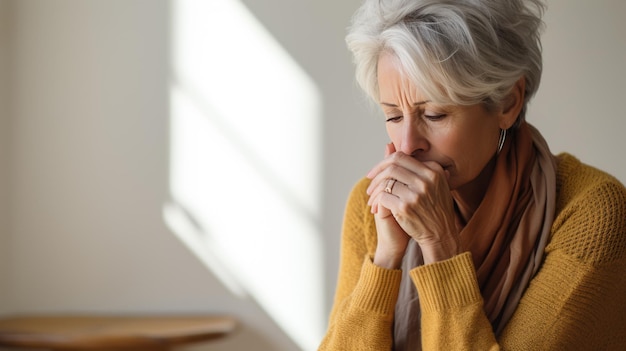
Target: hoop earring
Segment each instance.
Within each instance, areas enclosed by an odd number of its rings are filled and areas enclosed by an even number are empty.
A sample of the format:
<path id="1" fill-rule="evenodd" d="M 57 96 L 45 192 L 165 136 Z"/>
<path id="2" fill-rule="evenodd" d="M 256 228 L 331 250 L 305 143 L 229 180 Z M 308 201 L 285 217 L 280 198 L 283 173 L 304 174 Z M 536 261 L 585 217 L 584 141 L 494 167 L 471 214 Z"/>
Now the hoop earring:
<path id="1" fill-rule="evenodd" d="M 499 141 L 498 143 L 497 154 L 498 156 L 501 151 L 505 142 L 506 138 L 507 130 L 505 129 L 501 129 Z"/>

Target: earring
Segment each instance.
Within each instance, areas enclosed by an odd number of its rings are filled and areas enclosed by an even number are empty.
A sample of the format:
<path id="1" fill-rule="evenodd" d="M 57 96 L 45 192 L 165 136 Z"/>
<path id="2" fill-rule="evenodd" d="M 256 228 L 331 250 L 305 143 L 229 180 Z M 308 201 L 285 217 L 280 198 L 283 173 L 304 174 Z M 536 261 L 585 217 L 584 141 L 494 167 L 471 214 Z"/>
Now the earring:
<path id="1" fill-rule="evenodd" d="M 505 129 L 501 129 L 499 141 L 498 143 L 497 154 L 498 155 L 501 151 L 505 142 L 506 138 L 507 130 Z"/>

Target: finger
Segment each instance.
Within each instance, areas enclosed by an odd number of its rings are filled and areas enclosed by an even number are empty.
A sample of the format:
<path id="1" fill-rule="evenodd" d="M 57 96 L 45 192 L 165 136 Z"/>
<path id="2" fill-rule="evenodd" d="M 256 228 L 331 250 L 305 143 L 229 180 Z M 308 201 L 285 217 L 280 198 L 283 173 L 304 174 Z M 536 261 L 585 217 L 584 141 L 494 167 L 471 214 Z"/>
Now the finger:
<path id="1" fill-rule="evenodd" d="M 402 167 L 401 165 L 394 163 L 391 159 L 396 157 L 394 152 L 394 154 L 390 155 L 380 162 L 368 173 L 367 177 L 372 180 L 366 191 L 370 195 L 372 195 L 373 191 L 383 183 L 387 182 L 390 179 L 397 179 L 394 173 L 396 173 L 396 168 Z"/>
<path id="2" fill-rule="evenodd" d="M 387 143 L 385 147 L 385 155 L 384 159 L 386 159 L 392 154 L 395 152 L 395 147 L 392 142 L 388 143 Z M 373 172 L 370 170 L 367 175 L 368 178 L 372 179 L 375 175 L 370 176 L 370 174 Z"/>
<path id="3" fill-rule="evenodd" d="M 392 171 L 391 169 L 384 171 L 372 180 L 366 192 L 371 196 L 368 200 L 368 205 L 372 205 L 376 196 L 380 193 L 388 193 L 394 196 L 398 196 L 398 189 L 407 185 L 399 179 L 410 179 L 417 176 L 413 174 L 410 171 L 394 166 Z"/>
<path id="4" fill-rule="evenodd" d="M 431 161 L 424 162 L 424 164 L 432 170 L 438 172 L 439 174 L 442 170 L 445 177 L 446 178 L 444 179 L 449 180 L 450 176 L 450 174 L 449 170 L 442 167 L 439 163 Z"/>
<path id="5" fill-rule="evenodd" d="M 374 203 L 373 197 L 368 186 L 368 190 L 366 190 L 366 193 L 371 196 L 368 200 L 368 205 L 371 206 L 371 210 L 370 208 L 372 214 L 376 214 L 378 211 L 378 205 L 375 201 Z M 392 143 L 387 143 L 385 146 L 385 158 L 389 156 L 393 152 L 394 148 Z"/>
<path id="6" fill-rule="evenodd" d="M 375 177 L 386 168 L 393 164 L 395 164 L 407 168 L 417 170 L 422 166 L 420 161 L 413 157 L 402 152 L 395 151 L 386 157 L 372 168 L 367 174 L 367 178 L 372 179 Z M 391 145 L 389 150 L 396 150 Z"/>
<path id="7" fill-rule="evenodd" d="M 386 158 L 392 154 L 394 151 L 395 153 L 395 148 L 393 145 L 393 143 L 389 142 L 391 143 L 387 143 L 385 149 L 385 158 Z M 370 186 L 369 188 L 368 186 L 368 192 L 369 190 Z M 368 194 L 370 193 L 369 191 Z M 371 187 L 371 184 L 370 185 Z"/>
<path id="8" fill-rule="evenodd" d="M 393 165 L 384 170 L 373 179 L 369 189 L 370 195 L 368 205 L 380 206 L 384 206 L 392 210 L 394 214 L 398 212 L 393 209 L 399 207 L 399 202 L 412 203 L 417 198 L 418 194 L 432 194 L 428 197 L 446 197 L 449 193 L 446 172 L 437 162 L 427 161 L 422 166 L 419 173 L 414 173 L 404 168 Z M 389 197 L 395 197 L 398 201 L 380 203 L 376 202 Z"/>
<path id="9" fill-rule="evenodd" d="M 376 206 L 376 199 L 380 193 L 384 192 L 385 193 L 391 193 L 396 186 L 397 180 L 388 178 L 382 183 L 378 183 L 371 188 L 371 190 L 368 189 L 370 196 L 368 200 L 368 205 L 372 206 Z"/>
<path id="10" fill-rule="evenodd" d="M 423 163 L 423 164 L 435 174 L 430 175 L 430 180 L 434 182 L 436 179 L 435 173 L 443 177 L 441 178 L 444 179 L 446 183 L 448 183 L 450 176 L 450 172 L 446 169 L 443 168 L 439 163 L 432 161 L 427 161 Z"/>
<path id="11" fill-rule="evenodd" d="M 373 204 L 371 208 L 371 213 L 375 214 L 379 217 L 381 218 L 385 218 L 393 215 L 389 209 L 385 207 L 380 205 L 379 200 L 380 202 L 380 196 L 383 194 L 378 194 L 375 196 L 371 198 L 373 198 L 372 203 L 373 201 Z"/>
<path id="12" fill-rule="evenodd" d="M 418 180 L 423 178 L 425 179 L 432 178 L 432 175 L 430 175 L 433 171 L 429 168 L 421 164 L 419 161 L 415 160 L 418 164 L 410 169 L 404 166 L 405 164 L 394 163 L 388 164 L 388 166 L 380 170 L 372 179 L 366 191 L 371 196 L 376 192 L 385 190 L 389 184 L 390 181 L 394 179 L 399 183 L 406 185 L 411 184 L 415 184 Z M 427 173 L 426 176 L 419 175 L 422 173 Z"/>
<path id="13" fill-rule="evenodd" d="M 386 153 L 385 155 L 386 157 L 396 152 L 395 145 L 391 142 L 386 145 Z"/>
<path id="14" fill-rule="evenodd" d="M 392 212 L 387 208 L 379 205 L 378 207 L 377 216 L 382 219 L 392 216 L 393 216 Z"/>
<path id="15" fill-rule="evenodd" d="M 402 201 L 401 199 L 393 195 L 384 192 L 377 195 L 377 202 L 378 214 L 382 219 L 389 216 L 393 216 L 395 218 L 397 213 L 399 213 L 399 209 L 401 205 Z"/>
<path id="16" fill-rule="evenodd" d="M 445 172 L 444 168 L 438 163 L 433 161 L 426 161 L 422 163 L 431 170 L 441 174 L 444 174 Z"/>

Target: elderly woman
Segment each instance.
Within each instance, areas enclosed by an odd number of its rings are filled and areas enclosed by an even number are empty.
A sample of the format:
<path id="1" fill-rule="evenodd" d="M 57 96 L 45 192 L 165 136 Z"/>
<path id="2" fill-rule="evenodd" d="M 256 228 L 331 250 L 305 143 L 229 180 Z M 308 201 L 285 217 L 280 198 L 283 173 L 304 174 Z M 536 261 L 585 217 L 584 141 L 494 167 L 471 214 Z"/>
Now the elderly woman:
<path id="1" fill-rule="evenodd" d="M 580 350 L 623 350 L 626 344 L 626 190 L 615 178 L 582 163 L 569 154 L 553 156 L 541 134 L 525 121 L 526 105 L 539 86 L 542 66 L 540 34 L 543 5 L 537 0 L 366 0 L 355 16 L 346 40 L 355 58 L 358 83 L 382 108 L 390 141 L 385 156 L 350 193 L 344 220 L 339 278 L 328 330 L 319 350 Z"/>

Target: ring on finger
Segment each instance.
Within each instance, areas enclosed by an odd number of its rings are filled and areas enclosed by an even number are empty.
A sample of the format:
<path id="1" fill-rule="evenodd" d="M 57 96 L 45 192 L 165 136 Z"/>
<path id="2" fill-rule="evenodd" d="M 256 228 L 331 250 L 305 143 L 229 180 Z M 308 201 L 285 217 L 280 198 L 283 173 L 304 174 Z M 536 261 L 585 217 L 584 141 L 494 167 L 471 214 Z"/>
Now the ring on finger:
<path id="1" fill-rule="evenodd" d="M 390 178 L 392 179 L 388 179 L 388 180 L 385 187 L 384 191 L 387 193 L 392 194 L 392 192 L 393 188 L 397 181 L 396 179 Z"/>

